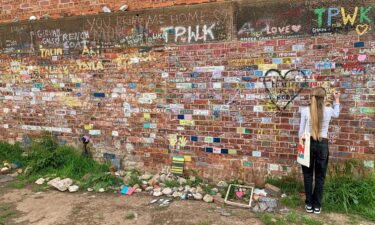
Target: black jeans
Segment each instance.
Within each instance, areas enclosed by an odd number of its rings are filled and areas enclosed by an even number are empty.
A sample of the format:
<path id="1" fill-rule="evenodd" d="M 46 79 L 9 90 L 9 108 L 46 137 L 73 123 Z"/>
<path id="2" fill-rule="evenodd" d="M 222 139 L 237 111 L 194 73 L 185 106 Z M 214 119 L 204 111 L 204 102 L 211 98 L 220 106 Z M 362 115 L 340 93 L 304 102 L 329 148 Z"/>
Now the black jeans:
<path id="1" fill-rule="evenodd" d="M 328 140 L 323 137 L 322 141 L 316 141 L 311 138 L 310 145 L 310 167 L 302 166 L 302 169 L 304 177 L 304 183 L 306 199 L 305 202 L 307 205 L 312 206 L 316 208 L 320 208 L 323 195 L 323 189 L 329 157 Z M 315 186 L 313 191 L 313 174 L 315 170 Z"/>

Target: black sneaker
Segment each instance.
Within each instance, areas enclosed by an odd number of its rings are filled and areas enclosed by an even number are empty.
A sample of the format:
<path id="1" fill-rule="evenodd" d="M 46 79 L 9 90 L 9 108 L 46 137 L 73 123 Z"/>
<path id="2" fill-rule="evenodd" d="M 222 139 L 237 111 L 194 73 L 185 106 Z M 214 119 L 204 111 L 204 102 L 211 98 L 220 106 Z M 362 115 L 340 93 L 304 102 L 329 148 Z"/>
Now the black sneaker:
<path id="1" fill-rule="evenodd" d="M 311 213 L 315 212 L 314 211 L 313 207 L 308 205 L 305 205 L 305 208 L 306 212 Z"/>
<path id="2" fill-rule="evenodd" d="M 313 212 L 314 210 L 314 214 L 320 214 L 321 212 L 321 208 L 314 208 Z"/>

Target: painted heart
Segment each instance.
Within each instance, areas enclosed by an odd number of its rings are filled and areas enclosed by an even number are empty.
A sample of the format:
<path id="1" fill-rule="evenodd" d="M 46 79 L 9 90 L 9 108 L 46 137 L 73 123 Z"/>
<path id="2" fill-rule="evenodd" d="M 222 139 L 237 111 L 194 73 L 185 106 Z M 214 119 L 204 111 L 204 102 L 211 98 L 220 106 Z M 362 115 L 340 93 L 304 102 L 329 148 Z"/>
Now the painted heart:
<path id="1" fill-rule="evenodd" d="M 358 60 L 358 61 L 362 62 L 366 60 L 367 56 L 363 54 L 359 54 L 357 58 Z"/>
<path id="2" fill-rule="evenodd" d="M 280 70 L 272 69 L 267 71 L 265 75 L 263 80 L 264 86 L 272 103 L 276 106 L 279 111 L 285 110 L 288 105 L 296 98 L 303 89 L 303 88 L 308 86 L 306 81 L 306 77 L 303 71 L 294 69 L 287 71 L 283 76 Z"/>
<path id="3" fill-rule="evenodd" d="M 367 32 L 368 28 L 369 28 L 368 24 L 359 24 L 355 27 L 357 28 L 355 29 L 358 35 L 360 35 L 360 36 Z"/>
<path id="4" fill-rule="evenodd" d="M 301 28 L 301 25 L 292 25 L 291 28 L 295 33 L 299 32 Z"/>
<path id="5" fill-rule="evenodd" d="M 241 192 L 236 192 L 236 196 L 239 198 L 242 198 L 244 194 L 244 192 L 240 191 Z"/>

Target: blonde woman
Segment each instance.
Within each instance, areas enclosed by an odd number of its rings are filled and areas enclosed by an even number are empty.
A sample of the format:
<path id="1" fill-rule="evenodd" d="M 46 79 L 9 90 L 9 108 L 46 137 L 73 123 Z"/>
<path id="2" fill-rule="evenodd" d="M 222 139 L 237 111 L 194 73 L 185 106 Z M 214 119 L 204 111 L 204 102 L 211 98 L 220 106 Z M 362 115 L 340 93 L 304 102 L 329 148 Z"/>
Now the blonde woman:
<path id="1" fill-rule="evenodd" d="M 299 133 L 300 139 L 303 135 L 305 126 L 309 127 L 311 136 L 310 145 L 310 167 L 302 166 L 306 199 L 305 202 L 305 208 L 306 212 L 318 214 L 321 212 L 321 203 L 323 195 L 323 188 L 328 162 L 329 155 L 328 142 L 328 129 L 331 118 L 336 118 L 339 116 L 340 108 L 340 93 L 334 93 L 334 102 L 333 107 L 327 107 L 325 102 L 326 92 L 323 87 L 313 88 L 311 92 L 311 103 L 309 107 L 301 109 L 301 119 Z M 315 172 L 315 187 L 313 187 L 314 170 Z"/>

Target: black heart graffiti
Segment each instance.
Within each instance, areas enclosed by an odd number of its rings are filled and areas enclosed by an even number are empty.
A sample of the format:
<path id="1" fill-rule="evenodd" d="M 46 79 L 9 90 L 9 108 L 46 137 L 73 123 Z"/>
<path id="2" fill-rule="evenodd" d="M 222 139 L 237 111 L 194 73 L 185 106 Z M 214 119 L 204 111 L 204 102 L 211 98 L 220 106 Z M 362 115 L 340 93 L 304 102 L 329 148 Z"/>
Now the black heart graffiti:
<path id="1" fill-rule="evenodd" d="M 303 71 L 295 69 L 287 71 L 283 76 L 281 71 L 276 69 L 271 69 L 266 72 L 264 77 L 263 82 L 265 88 L 272 103 L 276 106 L 279 111 L 285 110 L 288 105 L 299 95 L 303 88 L 308 86 L 306 81 L 306 77 Z M 276 74 L 278 76 L 270 76 Z"/>

